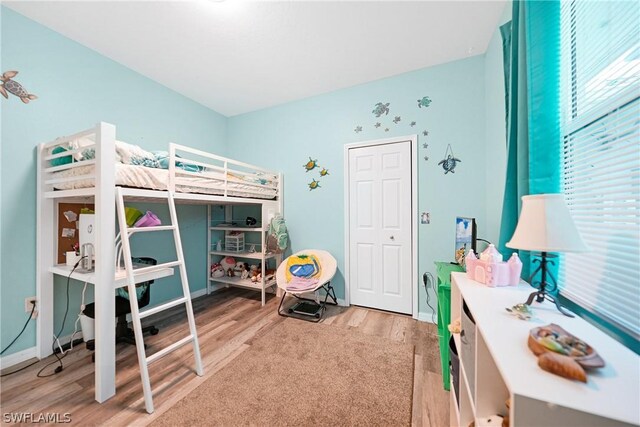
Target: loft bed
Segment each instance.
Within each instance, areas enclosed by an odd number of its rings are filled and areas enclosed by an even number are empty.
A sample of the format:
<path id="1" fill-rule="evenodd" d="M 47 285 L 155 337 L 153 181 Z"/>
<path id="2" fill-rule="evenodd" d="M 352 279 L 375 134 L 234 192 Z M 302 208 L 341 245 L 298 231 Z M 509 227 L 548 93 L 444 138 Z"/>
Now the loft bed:
<path id="1" fill-rule="evenodd" d="M 117 141 L 115 125 L 101 122 L 93 128 L 39 145 L 37 151 L 37 300 L 40 306 L 37 321 L 37 357 L 43 358 L 52 354 L 53 320 L 53 275 L 57 274 L 94 284 L 95 314 L 95 399 L 100 403 L 115 395 L 115 289 L 127 285 L 126 272 L 116 267 L 116 193 L 122 194 L 125 201 L 162 202 L 173 201 L 184 204 L 228 205 L 235 204 L 261 204 L 263 212 L 273 215 L 282 212 L 282 174 L 253 165 L 188 147 L 171 143 L 166 153 L 149 153 L 141 148 Z M 57 205 L 61 202 L 94 204 L 95 266 L 92 272 L 72 272 L 70 267 L 57 264 L 58 214 Z M 143 281 L 174 275 L 173 267 L 140 272 L 139 280 Z"/>
<path id="2" fill-rule="evenodd" d="M 52 142 L 40 146 L 42 161 L 39 166 L 41 168 L 43 184 L 50 187 L 43 196 L 56 198 L 88 194 L 97 186 L 99 171 L 114 176 L 114 184 L 117 186 L 174 192 L 178 199 L 190 199 L 186 194 L 195 194 L 221 196 L 225 198 L 239 198 L 277 200 L 280 192 L 281 174 L 235 160 L 177 144 L 170 143 L 168 152 L 148 152 L 136 146 L 112 139 L 103 140 L 94 129 L 66 137 L 59 138 Z M 98 153 L 115 152 L 113 161 L 100 162 L 112 156 L 103 156 L 99 158 Z M 55 193 L 62 190 L 67 193 Z M 194 197 L 203 200 L 208 198 Z"/>

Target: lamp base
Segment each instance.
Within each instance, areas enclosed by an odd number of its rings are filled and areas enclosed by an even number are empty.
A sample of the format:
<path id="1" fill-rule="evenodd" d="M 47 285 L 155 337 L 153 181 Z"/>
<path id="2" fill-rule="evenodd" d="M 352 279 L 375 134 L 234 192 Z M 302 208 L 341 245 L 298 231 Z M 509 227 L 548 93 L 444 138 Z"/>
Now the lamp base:
<path id="1" fill-rule="evenodd" d="M 564 307 L 560 303 L 555 297 L 547 293 L 542 290 L 538 290 L 530 294 L 525 304 L 530 306 L 533 304 L 534 300 L 540 303 L 544 301 L 545 299 L 549 301 L 554 303 L 559 312 L 566 316 L 571 317 L 575 317 L 575 315 L 571 313 Z"/>
<path id="2" fill-rule="evenodd" d="M 545 299 L 554 303 L 559 311 L 566 316 L 571 317 L 576 317 L 565 308 L 564 308 L 557 299 L 551 292 L 557 289 L 557 284 L 554 277 L 548 269 L 548 264 L 554 264 L 554 262 L 548 258 L 555 258 L 556 256 L 543 251 L 540 254 L 540 259 L 536 259 L 533 261 L 540 264 L 530 277 L 529 281 L 533 286 L 533 280 L 537 273 L 541 272 L 541 279 L 539 282 L 539 288 L 530 295 L 525 304 L 530 306 L 535 301 L 541 304 Z M 547 275 L 551 281 L 549 284 L 547 281 Z"/>

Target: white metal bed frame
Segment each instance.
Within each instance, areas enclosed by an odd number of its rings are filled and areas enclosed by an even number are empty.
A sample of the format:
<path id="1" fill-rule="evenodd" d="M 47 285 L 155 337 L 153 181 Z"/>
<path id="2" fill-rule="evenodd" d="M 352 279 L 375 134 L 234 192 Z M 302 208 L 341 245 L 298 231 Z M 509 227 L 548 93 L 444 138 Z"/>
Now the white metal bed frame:
<path id="1" fill-rule="evenodd" d="M 116 211 L 115 156 L 116 126 L 101 121 L 93 128 L 39 145 L 37 155 L 37 299 L 39 306 L 39 314 L 37 318 L 37 357 L 42 358 L 52 354 L 52 341 L 54 333 L 53 304 L 53 274 L 68 275 L 71 271 L 70 267 L 56 265 L 57 243 L 57 202 L 85 202 L 93 200 L 95 207 L 95 269 L 91 274 L 74 272 L 71 278 L 94 284 L 95 314 L 95 399 L 99 402 L 104 402 L 115 394 L 115 289 L 126 285 L 126 277 L 123 271 L 116 271 L 115 265 Z M 169 168 L 167 190 L 127 189 L 128 201 L 167 202 L 166 191 L 173 192 L 176 202 L 184 204 L 259 204 L 272 207 L 278 213 L 283 213 L 282 184 L 282 175 L 253 165 L 180 145 L 171 143 L 169 147 Z M 277 176 L 277 182 L 272 187 L 276 190 L 275 200 L 229 196 L 230 191 L 241 193 L 241 188 L 228 189 L 228 172 L 246 176 L 256 176 L 259 172 Z M 180 192 L 182 186 L 195 186 L 184 178 L 203 175 L 176 167 L 176 161 L 224 172 L 224 195 L 215 195 Z M 64 165 L 50 166 L 51 160 L 80 153 L 87 148 L 95 148 L 95 158 L 91 160 L 75 161 Z M 50 155 L 49 150 L 86 137 L 93 137 L 94 143 L 80 148 Z M 59 178 L 52 173 L 87 165 L 96 165 L 92 174 Z M 94 187 L 55 191 L 54 186 L 61 183 L 69 183 L 87 179 L 94 180 Z M 139 279 L 146 280 L 172 275 L 173 271 L 161 271 Z M 242 185 L 253 186 L 248 181 Z"/>

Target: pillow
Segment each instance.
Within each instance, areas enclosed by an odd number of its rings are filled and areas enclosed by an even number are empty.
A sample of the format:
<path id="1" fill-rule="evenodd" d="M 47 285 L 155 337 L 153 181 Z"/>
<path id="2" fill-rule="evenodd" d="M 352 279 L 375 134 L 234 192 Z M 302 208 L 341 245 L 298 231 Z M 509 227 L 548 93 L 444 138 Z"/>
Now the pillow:
<path id="1" fill-rule="evenodd" d="M 74 154 L 76 161 L 90 160 L 95 158 L 95 149 L 92 145 L 92 147 L 87 148 L 78 153 Z M 94 143 L 93 139 L 89 137 L 84 137 L 77 140 L 73 141 L 69 144 L 70 149 L 80 149 L 86 146 L 88 146 Z"/>
<path id="2" fill-rule="evenodd" d="M 160 168 L 160 164 L 152 153 L 145 150 L 138 146 L 119 141 L 115 141 L 116 153 L 116 160 L 123 164 L 134 165 L 140 165 L 153 168 Z"/>
<path id="3" fill-rule="evenodd" d="M 59 166 L 71 163 L 72 161 L 72 157 L 73 156 L 69 155 L 68 156 L 64 156 L 57 158 L 55 158 L 50 160 L 50 164 L 53 166 Z M 53 148 L 50 153 L 51 155 L 58 154 L 63 152 L 68 151 L 68 150 L 61 146 L 56 146 L 58 147 Z"/>

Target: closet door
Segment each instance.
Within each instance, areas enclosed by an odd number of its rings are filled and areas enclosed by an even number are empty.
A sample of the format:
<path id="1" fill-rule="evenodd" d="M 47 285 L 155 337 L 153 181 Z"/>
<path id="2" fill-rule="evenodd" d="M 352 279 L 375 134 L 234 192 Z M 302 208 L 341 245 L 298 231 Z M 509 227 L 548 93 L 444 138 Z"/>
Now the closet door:
<path id="1" fill-rule="evenodd" d="M 349 205 L 350 209 L 349 228 L 349 282 L 351 304 L 408 314 L 412 314 L 412 294 L 411 279 L 412 275 L 411 204 L 411 142 L 402 142 L 349 149 Z"/>

